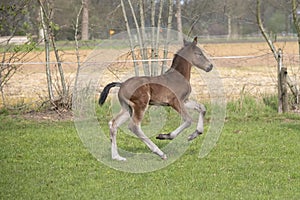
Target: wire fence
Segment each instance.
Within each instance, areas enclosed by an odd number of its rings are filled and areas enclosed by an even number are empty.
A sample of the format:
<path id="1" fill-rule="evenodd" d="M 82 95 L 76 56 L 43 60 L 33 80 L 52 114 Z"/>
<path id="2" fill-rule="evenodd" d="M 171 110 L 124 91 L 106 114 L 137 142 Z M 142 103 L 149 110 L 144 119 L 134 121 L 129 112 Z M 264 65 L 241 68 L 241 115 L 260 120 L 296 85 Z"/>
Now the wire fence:
<path id="1" fill-rule="evenodd" d="M 225 95 L 228 100 L 238 99 L 243 95 L 248 95 L 260 98 L 269 95 L 276 95 L 277 91 L 277 65 L 272 53 L 261 53 L 258 55 L 241 55 L 209 56 L 213 62 L 216 70 L 218 71 L 224 87 Z M 47 64 L 40 59 L 34 59 L 38 61 L 3 63 L 1 65 L 22 65 L 22 68 L 13 76 L 4 89 L 5 97 L 11 105 L 21 105 L 25 104 L 34 105 L 47 99 L 47 82 L 44 65 Z M 94 88 L 98 88 L 94 93 L 99 93 L 107 83 L 114 81 L 122 81 L 134 75 L 132 62 L 137 62 L 141 64 L 145 61 L 162 63 L 163 61 L 167 61 L 170 67 L 172 59 L 162 59 L 148 60 L 138 59 L 134 61 L 130 59 L 128 57 L 121 57 L 116 60 L 107 60 L 98 62 L 92 61 L 81 62 L 80 66 L 88 65 L 107 66 L 99 78 L 99 84 Z M 199 72 L 193 68 L 191 82 L 193 90 L 192 97 L 206 102 L 210 97 L 210 91 L 208 91 L 207 84 L 204 80 L 205 72 Z M 300 70 L 299 55 L 288 53 L 284 53 L 284 66 L 288 67 L 288 72 L 291 82 L 299 88 L 300 82 Z M 71 91 L 74 86 L 76 72 L 78 63 L 66 58 L 62 63 L 65 73 L 68 87 Z M 50 62 L 54 81 L 57 81 L 56 88 L 58 91 L 60 87 L 58 79 L 56 66 L 58 62 Z"/>

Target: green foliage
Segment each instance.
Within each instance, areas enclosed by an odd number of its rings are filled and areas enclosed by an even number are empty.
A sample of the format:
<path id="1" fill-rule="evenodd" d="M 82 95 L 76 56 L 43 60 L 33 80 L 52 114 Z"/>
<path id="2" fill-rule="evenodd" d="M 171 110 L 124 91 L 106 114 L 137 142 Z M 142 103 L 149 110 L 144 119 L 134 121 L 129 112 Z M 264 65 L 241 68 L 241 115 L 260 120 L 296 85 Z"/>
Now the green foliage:
<path id="1" fill-rule="evenodd" d="M 31 0 L 21 0 L 17 1 L 13 0 L 11 1 L 4 1 L 0 3 L 0 35 L 5 36 L 16 35 L 20 36 L 24 36 L 28 34 L 29 32 L 34 33 L 33 28 L 33 24 L 30 20 L 30 16 L 35 13 L 31 11 L 35 10 L 34 9 L 34 5 Z M 34 19 L 34 17 L 31 18 Z"/>
<path id="2" fill-rule="evenodd" d="M 275 95 L 270 95 L 272 96 L 267 96 L 263 97 L 263 101 L 265 105 L 271 108 L 272 110 L 277 111 L 278 109 L 278 97 Z"/>
<path id="3" fill-rule="evenodd" d="M 51 21 L 50 24 L 51 29 L 54 31 L 59 31 L 60 30 L 60 26 L 57 24 Z"/>
<path id="4" fill-rule="evenodd" d="M 8 116 L 9 114 L 9 110 L 6 108 L 0 108 L 0 116 Z"/>
<path id="5" fill-rule="evenodd" d="M 240 118 L 242 115 L 244 119 L 251 118 L 258 118 L 264 115 L 276 114 L 277 110 L 277 107 L 274 107 L 277 102 L 275 101 L 273 96 L 267 96 L 263 98 L 263 102 L 260 98 L 255 98 L 251 96 L 243 95 L 241 95 L 240 99 L 228 103 L 227 105 L 228 113 L 228 117 L 236 117 Z"/>
<path id="6" fill-rule="evenodd" d="M 38 49 L 37 44 L 36 42 L 32 41 L 24 44 L 18 45 L 11 45 L 12 47 L 10 51 L 14 53 L 15 53 L 26 52 L 24 53 L 29 52 L 35 50 L 37 50 Z"/>

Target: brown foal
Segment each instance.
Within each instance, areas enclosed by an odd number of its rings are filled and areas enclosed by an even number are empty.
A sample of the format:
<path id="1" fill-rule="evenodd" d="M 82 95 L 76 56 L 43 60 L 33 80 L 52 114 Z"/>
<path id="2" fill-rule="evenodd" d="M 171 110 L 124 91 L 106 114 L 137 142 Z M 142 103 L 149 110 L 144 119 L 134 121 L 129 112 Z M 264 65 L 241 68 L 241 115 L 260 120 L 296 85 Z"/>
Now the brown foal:
<path id="1" fill-rule="evenodd" d="M 207 57 L 203 53 L 201 49 L 197 45 L 197 38 L 196 36 L 192 42 L 184 41 L 184 46 L 174 56 L 170 69 L 161 75 L 153 77 L 144 76 L 140 77 L 133 77 L 121 83 L 119 82 L 113 82 L 107 85 L 103 90 L 99 99 L 99 104 L 102 105 L 105 101 L 108 95 L 109 91 L 112 87 L 120 87 L 118 94 L 119 101 L 121 105 L 121 110 L 119 114 L 109 122 L 111 143 L 112 159 L 121 160 L 126 160 L 126 158 L 120 156 L 117 149 L 117 145 L 116 136 L 118 127 L 129 119 L 130 121 L 128 128 L 148 146 L 152 152 L 158 155 L 163 159 L 167 159 L 166 154 L 159 149 L 144 133 L 141 128 L 141 122 L 149 105 L 165 106 L 169 106 L 176 110 L 183 118 L 183 123 L 177 128 L 169 134 L 160 134 L 155 138 L 160 139 L 173 139 L 185 129 L 191 125 L 192 121 L 186 109 L 193 109 L 199 112 L 199 116 L 196 130 L 188 137 L 188 140 L 192 140 L 203 133 L 203 122 L 206 109 L 203 105 L 188 99 L 191 92 L 190 78 L 191 72 L 191 67 L 194 66 L 208 72 L 212 70 L 213 66 Z"/>

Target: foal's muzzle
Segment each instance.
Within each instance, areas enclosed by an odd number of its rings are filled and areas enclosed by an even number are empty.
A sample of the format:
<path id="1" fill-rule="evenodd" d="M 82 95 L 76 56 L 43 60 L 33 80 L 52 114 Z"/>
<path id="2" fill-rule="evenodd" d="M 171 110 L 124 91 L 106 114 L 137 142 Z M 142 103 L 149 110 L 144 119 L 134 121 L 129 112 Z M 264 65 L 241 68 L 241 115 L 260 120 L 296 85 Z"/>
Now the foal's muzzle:
<path id="1" fill-rule="evenodd" d="M 213 64 L 211 64 L 206 68 L 206 72 L 208 72 L 212 70 L 213 66 Z"/>

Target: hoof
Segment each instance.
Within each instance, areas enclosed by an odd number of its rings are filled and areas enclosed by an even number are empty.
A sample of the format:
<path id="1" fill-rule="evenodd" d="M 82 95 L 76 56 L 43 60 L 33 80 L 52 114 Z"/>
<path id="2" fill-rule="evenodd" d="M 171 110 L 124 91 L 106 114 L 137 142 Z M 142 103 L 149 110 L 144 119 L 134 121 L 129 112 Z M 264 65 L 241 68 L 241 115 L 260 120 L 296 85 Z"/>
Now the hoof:
<path id="1" fill-rule="evenodd" d="M 161 158 L 164 160 L 167 160 L 167 157 L 165 153 Z"/>
<path id="2" fill-rule="evenodd" d="M 171 136 L 170 138 L 170 133 L 168 134 L 160 134 L 155 138 L 161 140 L 167 140 L 165 139 L 172 140 Z"/>
<path id="3" fill-rule="evenodd" d="M 188 138 L 188 141 L 190 141 L 194 139 L 203 133 L 196 130 L 195 132 L 191 134 Z"/>
<path id="4" fill-rule="evenodd" d="M 119 156 L 115 156 L 111 158 L 114 160 L 121 161 L 126 161 L 126 158 Z"/>

